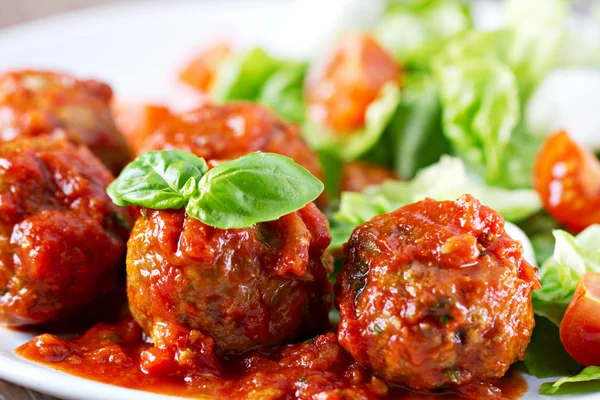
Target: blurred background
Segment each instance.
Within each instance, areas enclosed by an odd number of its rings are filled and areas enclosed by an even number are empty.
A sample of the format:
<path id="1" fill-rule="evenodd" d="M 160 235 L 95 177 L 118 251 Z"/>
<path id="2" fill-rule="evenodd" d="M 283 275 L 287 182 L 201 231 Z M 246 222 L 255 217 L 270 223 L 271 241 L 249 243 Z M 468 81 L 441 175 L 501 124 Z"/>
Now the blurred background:
<path id="1" fill-rule="evenodd" d="M 45 16 L 64 11 L 106 3 L 117 1 L 118 0 L 26 0 L 0 0 L 0 28 L 2 28 L 31 19 Z"/>

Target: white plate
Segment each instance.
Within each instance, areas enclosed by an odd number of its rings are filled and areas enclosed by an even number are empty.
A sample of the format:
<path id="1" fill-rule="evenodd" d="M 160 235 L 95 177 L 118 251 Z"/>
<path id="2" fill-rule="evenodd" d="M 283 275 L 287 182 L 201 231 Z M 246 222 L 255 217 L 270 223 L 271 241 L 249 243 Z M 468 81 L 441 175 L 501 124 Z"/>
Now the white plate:
<path id="1" fill-rule="evenodd" d="M 119 98 L 164 101 L 179 104 L 186 103 L 185 95 L 173 89 L 176 85 L 176 71 L 195 49 L 215 38 L 231 37 L 242 46 L 265 42 L 266 38 L 275 31 L 277 22 L 284 17 L 288 2 L 259 0 L 215 1 L 128 2 L 64 14 L 0 31 L 0 71 L 18 68 L 47 68 L 68 71 L 83 77 L 96 77 L 110 83 Z M 52 395 L 67 399 L 90 400 L 122 399 L 143 400 L 173 399 L 173 397 L 126 389 L 90 381 L 52 370 L 17 357 L 13 352 L 16 347 L 31 339 L 30 335 L 0 328 L 0 378 Z M 523 399 L 544 398 L 536 393 L 542 380 L 527 376 L 530 391 Z M 594 393 L 576 397 L 580 399 L 598 398 Z M 490 18 L 489 9 L 482 12 Z"/>

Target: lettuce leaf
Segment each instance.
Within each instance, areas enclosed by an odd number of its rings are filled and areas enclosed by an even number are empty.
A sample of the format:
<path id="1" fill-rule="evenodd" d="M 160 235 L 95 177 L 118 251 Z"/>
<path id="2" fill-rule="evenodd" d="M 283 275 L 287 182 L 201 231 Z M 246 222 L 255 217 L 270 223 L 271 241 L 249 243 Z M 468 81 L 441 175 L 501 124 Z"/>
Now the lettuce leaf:
<path id="1" fill-rule="evenodd" d="M 390 82 L 382 87 L 376 100 L 371 103 L 366 111 L 365 127 L 354 132 L 338 133 L 331 132 L 311 120 L 305 120 L 303 127 L 304 137 L 312 148 L 318 151 L 327 153 L 341 160 L 348 161 L 356 159 L 368 151 L 378 142 L 392 118 L 400 102 L 400 90 L 397 84 Z"/>
<path id="2" fill-rule="evenodd" d="M 570 8 L 567 0 L 507 0 L 505 4 L 505 19 L 507 28 L 511 29 L 514 34 L 507 55 L 507 62 L 511 67 L 517 77 L 522 98 L 527 98 L 551 69 L 559 63 L 567 32 L 566 29 Z"/>
<path id="3" fill-rule="evenodd" d="M 560 229 L 561 225 L 544 211 L 536 214 L 519 223 L 519 226 L 530 240 L 533 246 L 537 262 L 537 265 L 542 265 L 547 259 L 551 257 L 554 251 L 555 241 L 551 231 L 556 229 Z"/>
<path id="4" fill-rule="evenodd" d="M 556 394 L 587 393 L 600 391 L 600 384 L 590 385 L 587 388 L 580 385 L 575 386 L 577 387 L 561 386 L 570 383 L 585 383 L 600 380 L 600 366 L 591 366 L 586 368 L 578 374 L 574 376 L 562 378 L 555 382 L 551 383 L 552 382 L 543 383 L 540 388 L 540 393 L 545 395 Z"/>
<path id="5" fill-rule="evenodd" d="M 276 70 L 281 65 L 280 61 L 272 57 L 260 48 L 254 48 L 245 53 L 231 56 L 224 60 L 216 71 L 215 81 L 212 87 L 210 95 L 213 100 L 219 102 L 224 102 L 234 100 L 253 100 L 257 98 L 263 85 L 266 81 Z"/>
<path id="6" fill-rule="evenodd" d="M 400 106 L 388 128 L 389 143 L 385 145 L 391 152 L 392 166 L 399 176 L 406 178 L 413 177 L 417 171 L 438 161 L 443 154 L 447 154 L 451 151 L 451 147 L 442 130 L 441 111 L 438 88 L 435 80 L 430 74 L 418 73 L 406 75 Z"/>
<path id="7" fill-rule="evenodd" d="M 600 271 L 600 249 L 597 245 L 600 241 L 600 225 L 591 225 L 575 237 L 564 230 L 558 230 L 552 231 L 556 241 L 554 254 L 540 266 L 541 284 L 542 288 L 533 292 L 532 297 L 535 313 L 546 317 L 559 326 L 566 309 L 575 291 L 576 285 L 583 274 L 588 271 Z"/>
<path id="8" fill-rule="evenodd" d="M 484 204 L 493 208 L 503 215 L 509 221 L 517 222 L 532 215 L 541 209 L 541 203 L 536 193 L 532 190 L 507 190 L 486 185 L 479 177 L 468 174 L 464 163 L 458 158 L 444 156 L 438 163 L 420 171 L 413 180 L 407 182 L 389 181 L 369 187 L 362 193 L 342 192 L 340 207 L 333 217 L 333 225 L 336 229 L 337 239 L 336 244 L 344 243 L 349 237 L 342 238 L 342 233 L 351 232 L 353 228 L 369 220 L 375 216 L 392 211 L 404 205 L 416 202 L 428 197 L 438 200 L 454 200 L 464 194 L 468 193 L 473 195 Z"/>
<path id="9" fill-rule="evenodd" d="M 451 38 L 472 28 L 473 23 L 467 3 L 460 0 L 432 0 L 425 2 L 404 2 L 391 5 L 386 14 L 374 31 L 376 38 L 401 64 L 408 68 L 424 69 L 428 68 L 431 57 L 439 51 L 447 42 Z"/>
<path id="10" fill-rule="evenodd" d="M 435 70 L 441 94 L 444 132 L 457 154 L 484 175 L 488 182 L 500 182 L 502 178 L 505 151 L 520 117 L 520 107 L 517 82 L 510 68 L 494 58 L 472 58 L 446 64 L 438 64 Z"/>
<path id="11" fill-rule="evenodd" d="M 291 122 L 302 122 L 305 117 L 305 106 L 303 94 L 304 79 L 307 71 L 307 64 L 274 58 L 259 48 L 254 48 L 245 53 L 232 56 L 223 61 L 217 70 L 215 80 L 210 95 L 212 100 L 219 102 L 226 102 L 236 100 L 246 100 L 260 103 L 269 107 L 284 119 Z"/>
<path id="12" fill-rule="evenodd" d="M 536 324 L 529 344 L 527 348 L 524 364 L 530 374 L 540 378 L 547 378 L 577 374 L 584 368 L 574 360 L 565 350 L 560 340 L 559 333 L 559 327 L 549 320 L 540 316 L 535 317 Z"/>
<path id="13" fill-rule="evenodd" d="M 304 81 L 307 71 L 307 65 L 302 63 L 286 62 L 281 65 L 264 83 L 257 100 L 260 103 L 269 106 L 284 119 L 290 122 L 297 123 L 301 122 L 305 119 L 306 109 L 304 98 Z"/>

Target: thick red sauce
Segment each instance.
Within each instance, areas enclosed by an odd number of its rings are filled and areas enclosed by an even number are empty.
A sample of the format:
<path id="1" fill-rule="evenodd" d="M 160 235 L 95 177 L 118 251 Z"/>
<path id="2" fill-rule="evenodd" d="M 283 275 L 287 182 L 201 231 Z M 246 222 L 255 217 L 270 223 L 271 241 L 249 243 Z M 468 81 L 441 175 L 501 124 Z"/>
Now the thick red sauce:
<path id="1" fill-rule="evenodd" d="M 517 399 L 527 390 L 526 381 L 516 372 L 511 372 L 503 379 L 493 384 L 489 383 L 470 385 L 461 389 L 461 394 L 423 394 L 415 393 L 390 385 L 356 363 L 339 344 L 334 333 L 319 335 L 314 339 L 303 343 L 278 347 L 269 352 L 250 352 L 244 355 L 219 361 L 208 351 L 203 363 L 196 360 L 193 369 L 169 369 L 169 357 L 184 358 L 184 354 L 169 354 L 168 350 L 155 348 L 132 318 L 128 317 L 118 324 L 99 324 L 75 339 L 66 340 L 50 334 L 40 335 L 16 350 L 19 355 L 73 375 L 122 387 L 180 396 L 200 398 L 287 399 L 295 398 L 306 399 L 457 399 L 461 398 L 494 399 Z"/>

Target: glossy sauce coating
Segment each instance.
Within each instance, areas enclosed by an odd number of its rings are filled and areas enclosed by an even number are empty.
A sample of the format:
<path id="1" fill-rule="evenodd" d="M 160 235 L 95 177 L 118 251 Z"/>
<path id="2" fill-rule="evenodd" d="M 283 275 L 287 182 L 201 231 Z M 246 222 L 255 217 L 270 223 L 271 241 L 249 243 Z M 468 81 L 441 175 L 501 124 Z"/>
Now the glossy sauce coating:
<path id="1" fill-rule="evenodd" d="M 311 203 L 299 211 L 286 215 L 275 221 L 257 224 L 249 228 L 222 230 L 210 227 L 176 210 L 142 210 L 142 216 L 136 223 L 128 243 L 127 265 L 128 295 L 130 307 L 134 317 L 156 344 L 173 342 L 166 338 L 173 325 L 179 325 L 178 329 L 199 330 L 215 338 L 215 351 L 219 356 L 244 352 L 254 348 L 276 345 L 310 337 L 329 328 L 328 313 L 331 306 L 331 286 L 328 277 L 332 270 L 332 258 L 324 252 L 331 240 L 326 217 Z"/>
<path id="2" fill-rule="evenodd" d="M 96 297 L 112 289 L 116 283 L 125 252 L 125 244 L 128 233 L 127 215 L 112 203 L 104 191 L 112 178 L 111 174 L 86 147 L 73 145 L 65 140 L 46 138 L 11 141 L 0 146 L 0 323 L 15 326 L 48 323 L 68 316 L 84 307 Z"/>
<path id="3" fill-rule="evenodd" d="M 25 70 L 6 73 L 0 76 L 0 141 L 6 141 L 43 135 L 62 135 L 73 143 L 86 145 L 116 175 L 129 161 L 130 156 L 126 142 L 116 127 L 110 107 L 113 92 L 107 84 L 93 80 L 79 80 L 66 74 L 44 71 Z"/>
<path id="4" fill-rule="evenodd" d="M 209 353 L 203 353 L 202 364 L 177 370 L 161 368 L 162 363 L 152 357 L 153 346 L 147 341 L 138 325 L 130 318 L 115 325 L 100 324 L 76 339 L 64 340 L 52 335 L 41 335 L 18 349 L 18 354 L 27 358 L 78 376 L 124 387 L 173 395 L 203 399 L 224 398 L 230 399 L 269 400 L 290 399 L 323 400 L 362 399 L 443 400 L 472 399 L 483 400 L 510 400 L 519 398 L 527 389 L 526 381 L 515 371 L 496 383 L 480 383 L 461 388 L 459 394 L 436 395 L 413 393 L 392 385 L 377 377 L 354 361 L 338 342 L 335 334 L 331 333 L 320 335 L 307 342 L 284 346 L 261 352 L 255 351 L 219 362 Z M 204 337 L 197 342 L 204 344 L 207 351 L 212 343 Z"/>
<path id="5" fill-rule="evenodd" d="M 339 341 L 358 362 L 393 382 L 421 390 L 428 390 L 502 377 L 512 363 L 523 358 L 534 324 L 530 293 L 538 285 L 536 271 L 523 259 L 521 246 L 504 232 L 504 221 L 498 213 L 482 205 L 471 196 L 466 195 L 455 201 L 437 202 L 429 199 L 403 207 L 391 213 L 378 216 L 358 227 L 345 247 L 345 261 L 336 285 L 336 298 L 341 314 Z"/>

